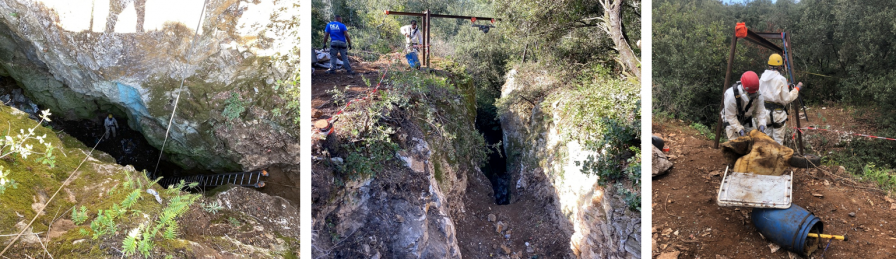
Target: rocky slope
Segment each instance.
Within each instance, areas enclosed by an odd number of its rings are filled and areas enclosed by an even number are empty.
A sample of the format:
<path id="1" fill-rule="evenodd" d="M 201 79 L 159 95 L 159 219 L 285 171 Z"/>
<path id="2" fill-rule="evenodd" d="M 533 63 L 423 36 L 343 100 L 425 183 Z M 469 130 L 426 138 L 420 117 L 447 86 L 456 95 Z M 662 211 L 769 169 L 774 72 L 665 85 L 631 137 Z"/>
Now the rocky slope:
<path id="1" fill-rule="evenodd" d="M 37 136 L 46 135 L 45 142 L 55 147 L 52 166 L 35 159 L 42 154 L 33 154 L 25 158 L 19 155 L 0 158 L 0 169 L 8 174 L 3 178 L 17 182 L 16 187 L 8 186 L 0 196 L 0 233 L 17 233 L 25 229 L 25 234 L 2 256 L 11 258 L 40 257 L 49 253 L 55 258 L 88 258 L 121 257 L 124 239 L 135 229 L 154 224 L 160 217 L 165 208 L 187 193 L 165 189 L 144 179 L 133 167 L 115 164 L 115 159 L 104 153 L 94 151 L 69 135 L 44 127 L 35 127 Z M 240 258 L 278 258 L 296 256 L 299 245 L 299 211 L 297 206 L 284 199 L 241 187 L 228 188 L 223 187 L 206 197 L 199 197 L 176 221 L 179 227 L 171 239 L 163 238 L 161 234 L 154 236 L 154 245 L 147 251 L 154 259 L 169 256 L 176 258 Z M 25 113 L 7 106 L 0 106 L 0 119 L 9 122 L 9 131 L 14 133 L 21 129 L 34 127 L 36 123 Z M 94 238 L 95 229 L 99 227 L 100 210 L 106 210 L 106 215 L 116 208 L 122 208 L 131 194 L 135 192 L 138 198 L 113 221 L 116 230 Z M 83 222 L 78 222 L 72 212 L 83 207 L 86 213 Z M 34 146 L 36 152 L 44 153 L 47 149 L 36 140 L 25 142 Z M 4 248 L 14 236 L 4 235 L 0 240 Z M 55 192 L 69 178 L 73 179 L 53 197 Z M 39 215 L 32 226 L 26 227 L 34 216 Z M 150 189 L 158 193 L 158 199 L 149 193 Z M 207 209 L 213 204 L 219 205 L 217 209 Z M 4 155 L 9 149 L 4 146 Z"/>
<path id="2" fill-rule="evenodd" d="M 186 167 L 200 167 L 216 171 L 252 169 L 276 163 L 298 164 L 298 156 L 291 155 L 298 149 L 298 140 L 283 129 L 287 126 L 271 111 L 283 104 L 275 86 L 295 73 L 292 65 L 274 57 L 291 52 L 298 42 L 293 25 L 298 14 L 298 5 L 289 1 L 208 0 L 204 9 L 201 1 L 186 2 L 173 0 L 145 1 L 110 0 L 108 4 L 33 0 L 0 1 L 0 75 L 14 78 L 34 102 L 68 120 L 98 119 L 108 113 L 127 118 L 128 126 L 142 133 L 153 146 L 161 147 L 177 96 L 176 115 L 165 150 L 170 159 Z M 232 105 L 237 114 L 223 114 L 227 105 Z M 165 8 L 179 6 L 176 12 Z M 194 31 L 197 23 L 201 24 L 198 32 Z"/>
<path id="3" fill-rule="evenodd" d="M 551 197 L 550 210 L 560 227 L 572 237 L 567 241 L 578 258 L 640 258 L 640 214 L 628 209 L 625 202 L 614 186 L 602 187 L 598 184 L 598 176 L 584 173 L 582 167 L 576 163 L 584 160 L 589 156 L 601 155 L 583 149 L 582 145 L 576 141 L 563 140 L 564 131 L 578 130 L 573 128 L 560 128 L 557 122 L 563 119 L 558 113 L 564 104 L 559 100 L 546 106 L 520 102 L 522 105 L 513 105 L 501 115 L 501 121 L 504 132 L 504 149 L 508 157 L 509 172 L 514 173 L 515 192 L 533 192 L 542 197 Z M 554 80 L 551 76 L 529 71 L 528 80 L 520 80 L 517 70 L 511 70 L 502 89 L 502 98 L 507 98 L 522 91 L 529 91 L 547 86 L 553 89 Z"/>
<path id="4" fill-rule="evenodd" d="M 313 257 L 338 258 L 461 258 L 456 235 L 454 219 L 464 214 L 463 198 L 470 168 L 475 168 L 474 163 L 465 155 L 460 154 L 451 141 L 446 141 L 448 135 L 474 132 L 475 106 L 469 105 L 473 98 L 471 85 L 458 85 L 459 92 L 433 81 L 444 83 L 444 77 L 410 72 L 392 78 L 420 79 L 426 92 L 434 96 L 423 97 L 412 89 L 398 89 L 413 86 L 405 82 L 390 82 L 390 91 L 377 99 L 391 100 L 385 110 L 372 116 L 380 121 L 370 122 L 377 127 L 389 127 L 388 143 L 396 144 L 396 151 L 382 162 L 382 170 L 366 176 L 357 176 L 357 172 L 348 171 L 349 163 L 361 163 L 351 160 L 351 152 L 332 148 L 326 151 L 320 146 L 314 147 L 314 153 L 320 156 L 313 166 L 312 183 L 314 230 L 313 242 Z M 361 142 L 349 137 L 353 124 L 366 118 L 365 109 L 349 110 L 336 124 L 336 136 L 330 136 L 342 143 Z M 392 108 L 391 104 L 403 102 L 391 98 L 400 96 L 408 106 Z M 451 122 L 438 120 L 427 123 L 426 118 L 453 118 Z M 368 101 L 354 105 L 365 107 L 372 106 Z M 434 127 L 440 123 L 452 124 L 452 126 Z M 429 117 L 416 112 L 431 112 Z M 327 145 L 322 141 L 317 145 Z"/>

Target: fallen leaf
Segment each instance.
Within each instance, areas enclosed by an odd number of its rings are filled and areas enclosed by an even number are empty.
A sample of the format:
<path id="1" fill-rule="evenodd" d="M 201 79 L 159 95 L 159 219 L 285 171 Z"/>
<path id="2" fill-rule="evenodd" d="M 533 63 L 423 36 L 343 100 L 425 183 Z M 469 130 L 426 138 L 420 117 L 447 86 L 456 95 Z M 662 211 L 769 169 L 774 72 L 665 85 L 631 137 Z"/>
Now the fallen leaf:
<path id="1" fill-rule="evenodd" d="M 777 245 L 773 243 L 770 243 L 769 246 L 770 250 L 771 248 L 771 253 L 774 253 L 778 251 L 779 249 L 780 251 L 780 246 Z"/>
<path id="2" fill-rule="evenodd" d="M 674 231 L 670 228 L 669 228 L 662 230 L 662 235 L 667 236 L 668 236 Z"/>

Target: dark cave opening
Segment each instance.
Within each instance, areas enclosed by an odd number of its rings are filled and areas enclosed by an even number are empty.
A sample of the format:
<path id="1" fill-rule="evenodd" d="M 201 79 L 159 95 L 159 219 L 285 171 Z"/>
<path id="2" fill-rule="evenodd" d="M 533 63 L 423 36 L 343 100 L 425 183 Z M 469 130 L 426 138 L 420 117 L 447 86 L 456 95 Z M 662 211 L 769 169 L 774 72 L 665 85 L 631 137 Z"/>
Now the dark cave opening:
<path id="1" fill-rule="evenodd" d="M 146 139 L 141 132 L 131 129 L 128 125 L 128 118 L 120 116 L 114 116 L 118 123 L 116 135 L 102 140 L 105 131 L 103 121 L 109 113 L 121 115 L 121 111 L 98 111 L 95 118 L 79 120 L 65 120 L 51 115 L 52 121 L 47 124 L 57 132 L 62 131 L 74 137 L 89 147 L 96 145 L 96 149 L 112 156 L 119 165 L 132 165 L 138 171 L 144 170 L 152 177 L 169 177 L 186 175 L 211 174 L 212 172 L 198 168 L 186 169 L 164 157 L 159 161 L 159 149 L 151 145 Z M 0 102 L 31 114 L 32 119 L 36 119 L 41 109 L 46 108 L 31 101 L 26 91 L 19 86 L 15 79 L 10 77 L 0 76 Z M 55 110 L 50 113 L 61 113 Z M 158 168 L 155 167 L 158 160 Z"/>
<path id="2" fill-rule="evenodd" d="M 501 145 L 495 145 L 502 142 L 503 138 L 503 131 L 501 127 L 500 121 L 495 118 L 495 113 L 487 111 L 492 109 L 477 108 L 477 115 L 475 127 L 483 135 L 487 145 L 487 148 L 491 149 L 485 164 L 479 168 L 491 182 L 493 188 L 495 201 L 497 205 L 505 205 L 510 203 L 510 188 L 511 176 L 507 171 L 507 160 Z"/>

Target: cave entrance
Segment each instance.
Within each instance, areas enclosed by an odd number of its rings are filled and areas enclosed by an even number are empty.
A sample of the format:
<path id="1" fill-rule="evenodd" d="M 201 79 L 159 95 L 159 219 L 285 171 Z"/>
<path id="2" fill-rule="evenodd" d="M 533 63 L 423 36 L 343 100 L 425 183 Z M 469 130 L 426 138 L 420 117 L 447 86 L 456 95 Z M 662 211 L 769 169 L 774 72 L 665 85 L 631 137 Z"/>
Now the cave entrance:
<path id="1" fill-rule="evenodd" d="M 116 136 L 100 141 L 105 131 L 103 121 L 108 113 L 121 114 L 121 112 L 103 111 L 97 111 L 97 118 L 81 120 L 66 120 L 54 117 L 48 124 L 56 131 L 62 131 L 74 137 L 89 147 L 96 145 L 96 149 L 112 156 L 119 165 L 132 165 L 138 171 L 145 170 L 149 175 L 156 171 L 155 178 L 159 176 L 168 177 L 201 174 L 211 174 L 212 172 L 199 169 L 185 169 L 177 164 L 167 160 L 163 157 L 156 170 L 156 163 L 159 156 L 159 150 L 150 144 L 141 133 L 130 128 L 126 117 L 114 116 L 119 125 Z M 43 107 L 31 101 L 24 89 L 20 87 L 15 79 L 5 76 L 0 76 L 0 100 L 3 104 L 11 106 L 30 114 L 33 119 L 37 119 L 37 115 Z M 54 113 L 61 113 L 61 111 L 50 111 Z"/>
<path id="2" fill-rule="evenodd" d="M 505 205 L 510 203 L 510 189 L 511 176 L 507 171 L 506 157 L 501 146 L 496 144 L 501 143 L 503 136 L 503 131 L 501 127 L 500 121 L 496 119 L 496 114 L 494 106 L 477 108 L 476 129 L 483 135 L 487 145 L 490 150 L 487 161 L 480 169 L 491 182 L 494 193 L 496 205 Z"/>
<path id="3" fill-rule="evenodd" d="M 149 144 L 141 132 L 129 128 L 127 117 L 115 117 L 119 126 L 115 135 L 102 139 L 105 132 L 103 122 L 104 118 L 72 121 L 62 120 L 54 120 L 50 125 L 56 130 L 61 130 L 74 137 L 89 147 L 96 145 L 96 150 L 102 151 L 112 156 L 119 165 L 132 165 L 138 171 L 145 170 L 147 174 L 152 175 L 155 171 L 154 177 L 170 177 L 186 175 L 211 174 L 212 172 L 196 168 L 186 169 L 164 158 L 158 162 L 158 169 L 156 169 L 156 163 L 159 158 L 160 150 Z M 103 112 L 98 115 L 106 115 L 110 112 Z"/>

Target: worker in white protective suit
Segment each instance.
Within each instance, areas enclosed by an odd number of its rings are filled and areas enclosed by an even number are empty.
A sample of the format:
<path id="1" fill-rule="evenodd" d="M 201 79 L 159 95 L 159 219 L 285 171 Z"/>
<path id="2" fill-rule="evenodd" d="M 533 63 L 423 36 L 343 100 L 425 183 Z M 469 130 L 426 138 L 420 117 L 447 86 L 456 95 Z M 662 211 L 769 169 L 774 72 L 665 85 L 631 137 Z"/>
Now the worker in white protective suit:
<path id="1" fill-rule="evenodd" d="M 406 44 L 406 52 L 416 51 L 416 45 L 419 45 L 421 40 L 420 37 L 420 33 L 417 24 L 416 20 L 412 20 L 410 25 L 407 25 L 400 28 L 400 32 L 405 36 Z"/>
<path id="2" fill-rule="evenodd" d="M 726 137 L 730 140 L 746 135 L 755 128 L 754 120 L 760 131 L 764 131 L 768 120 L 767 113 L 764 107 L 762 98 L 759 93 L 759 80 L 757 74 L 752 71 L 747 71 L 741 76 L 741 80 L 737 82 L 731 87 L 724 91 L 724 107 L 721 113 L 725 130 Z"/>
<path id="3" fill-rule="evenodd" d="M 783 66 L 783 60 L 780 54 L 772 54 L 769 58 L 768 64 L 769 66 L 762 75 L 759 81 L 760 89 L 760 93 L 763 99 L 766 110 L 771 121 L 768 125 L 769 126 L 764 132 L 780 144 L 784 144 L 784 139 L 786 128 L 786 123 L 788 116 L 786 106 L 798 98 L 799 92 L 803 86 L 801 81 L 791 90 L 788 86 L 787 79 L 781 73 Z"/>
<path id="4" fill-rule="evenodd" d="M 108 114 L 108 116 L 104 121 L 105 132 L 104 139 L 107 139 L 111 137 L 117 137 L 116 130 L 118 128 L 118 124 L 116 118 L 115 120 L 112 114 Z"/>

